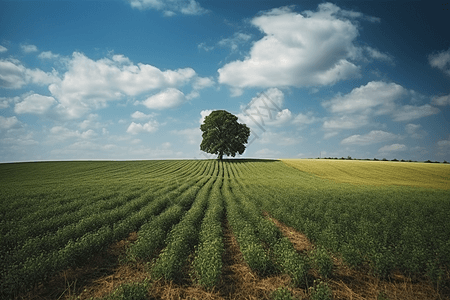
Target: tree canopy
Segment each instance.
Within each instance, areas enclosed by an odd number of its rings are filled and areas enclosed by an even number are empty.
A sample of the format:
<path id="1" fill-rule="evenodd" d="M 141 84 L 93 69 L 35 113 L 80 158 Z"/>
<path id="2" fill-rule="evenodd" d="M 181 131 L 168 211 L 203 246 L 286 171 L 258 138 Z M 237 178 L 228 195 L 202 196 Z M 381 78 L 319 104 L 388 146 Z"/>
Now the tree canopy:
<path id="1" fill-rule="evenodd" d="M 203 138 L 200 148 L 203 151 L 212 154 L 218 154 L 218 159 L 222 160 L 224 154 L 228 156 L 235 157 L 236 153 L 242 154 L 246 148 L 244 144 L 248 143 L 248 139 L 250 135 L 250 129 L 244 124 L 237 123 L 238 118 L 234 115 L 224 110 L 217 110 L 212 112 L 209 116 L 205 117 L 204 123 L 199 127 L 203 132 L 202 136 Z"/>

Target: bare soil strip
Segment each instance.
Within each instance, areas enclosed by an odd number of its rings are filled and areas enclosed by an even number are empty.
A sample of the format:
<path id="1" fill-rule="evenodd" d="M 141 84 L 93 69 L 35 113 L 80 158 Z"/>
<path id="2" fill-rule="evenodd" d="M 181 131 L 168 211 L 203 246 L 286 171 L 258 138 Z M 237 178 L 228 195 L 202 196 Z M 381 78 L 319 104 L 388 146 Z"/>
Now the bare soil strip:
<path id="1" fill-rule="evenodd" d="M 333 275 L 330 279 L 325 280 L 331 288 L 333 292 L 334 299 L 352 299 L 356 300 L 363 299 L 376 299 L 382 292 L 386 298 L 392 300 L 403 300 L 420 299 L 427 300 L 446 299 L 447 296 L 440 295 L 427 280 L 421 280 L 413 281 L 409 278 L 399 273 L 392 274 L 390 281 L 380 279 L 365 272 L 352 269 L 345 265 L 343 261 L 336 257 L 332 257 L 334 264 Z M 292 243 L 297 251 L 305 253 L 315 247 L 304 234 L 291 227 L 290 227 L 275 219 L 270 217 L 268 213 L 264 211 L 264 216 L 272 221 Z M 318 279 L 318 273 L 313 270 L 312 275 Z"/>

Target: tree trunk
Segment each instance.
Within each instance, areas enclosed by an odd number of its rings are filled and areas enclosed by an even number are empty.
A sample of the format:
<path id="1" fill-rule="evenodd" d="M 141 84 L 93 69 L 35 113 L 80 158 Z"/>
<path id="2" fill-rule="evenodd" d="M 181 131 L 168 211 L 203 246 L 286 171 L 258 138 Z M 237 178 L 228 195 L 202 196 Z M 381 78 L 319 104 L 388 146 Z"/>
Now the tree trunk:
<path id="1" fill-rule="evenodd" d="M 221 151 L 220 150 L 218 157 L 219 160 L 222 160 L 223 156 L 223 152 Z"/>

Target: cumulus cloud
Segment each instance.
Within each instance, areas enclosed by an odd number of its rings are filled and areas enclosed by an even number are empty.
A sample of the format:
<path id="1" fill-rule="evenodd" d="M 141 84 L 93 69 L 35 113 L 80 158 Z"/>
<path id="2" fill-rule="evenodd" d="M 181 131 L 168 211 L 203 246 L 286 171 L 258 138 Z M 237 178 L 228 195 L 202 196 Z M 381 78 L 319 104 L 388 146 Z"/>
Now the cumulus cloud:
<path id="1" fill-rule="evenodd" d="M 134 112 L 131 116 L 132 118 L 137 119 L 148 119 L 154 117 L 155 117 L 156 114 L 152 113 L 153 114 L 146 114 L 139 111 Z"/>
<path id="2" fill-rule="evenodd" d="M 439 113 L 440 111 L 439 109 L 427 104 L 424 105 L 420 106 L 407 105 L 403 106 L 395 111 L 393 114 L 393 120 L 396 121 L 408 121 L 428 116 Z"/>
<path id="3" fill-rule="evenodd" d="M 438 147 L 442 149 L 443 148 L 450 148 L 450 135 L 449 138 L 446 140 L 441 140 L 437 142 Z"/>
<path id="4" fill-rule="evenodd" d="M 50 134 L 49 139 L 52 141 L 63 141 L 67 139 L 73 138 L 90 139 L 98 135 L 91 129 L 81 132 L 77 130 L 71 130 L 65 127 L 61 126 L 55 126 L 50 129 Z"/>
<path id="5" fill-rule="evenodd" d="M 163 12 L 165 16 L 169 17 L 174 15 L 178 12 L 187 15 L 199 15 L 207 13 L 209 11 L 200 6 L 200 5 L 197 1 L 193 0 L 173 0 L 169 1 L 161 0 L 128 0 L 131 6 L 140 10 L 153 9 Z"/>
<path id="6" fill-rule="evenodd" d="M 407 150 L 407 147 L 403 144 L 391 144 L 393 145 L 385 146 L 383 147 L 378 150 L 379 153 L 399 152 Z"/>
<path id="7" fill-rule="evenodd" d="M 38 50 L 36 46 L 34 45 L 21 45 L 21 48 L 23 52 L 28 53 L 37 52 Z"/>
<path id="8" fill-rule="evenodd" d="M 240 44 L 243 44 L 247 42 L 251 39 L 251 35 L 240 32 L 235 32 L 232 37 L 223 39 L 218 42 L 217 45 L 221 47 L 228 47 L 230 48 L 232 52 L 234 52 L 238 50 Z"/>
<path id="9" fill-rule="evenodd" d="M 150 133 L 154 132 L 158 130 L 159 123 L 158 122 L 154 120 L 150 120 L 150 121 L 144 124 L 143 124 L 132 122 L 129 126 L 127 130 L 127 133 L 130 133 L 134 135 L 139 134 L 137 133 L 148 132 Z"/>
<path id="10" fill-rule="evenodd" d="M 60 55 L 59 54 L 55 54 L 50 51 L 43 51 L 45 52 L 41 52 L 38 56 L 38 58 L 43 59 L 56 59 L 60 57 Z"/>
<path id="11" fill-rule="evenodd" d="M 43 114 L 47 112 L 57 101 L 52 97 L 45 96 L 37 94 L 32 94 L 24 98 L 22 102 L 16 103 L 14 111 L 19 114 L 25 113 L 36 114 Z"/>
<path id="12" fill-rule="evenodd" d="M 364 47 L 364 48 L 370 57 L 373 59 L 384 61 L 391 63 L 393 63 L 393 59 L 391 55 L 383 53 L 374 48 L 368 46 Z"/>
<path id="13" fill-rule="evenodd" d="M 292 122 L 293 124 L 297 124 L 302 125 L 311 124 L 316 122 L 320 120 L 319 119 L 315 117 L 314 117 L 312 112 L 308 112 L 307 114 L 300 113 L 296 116 L 294 118 Z"/>
<path id="14" fill-rule="evenodd" d="M 420 128 L 423 127 L 419 124 L 408 124 L 405 126 L 405 130 L 412 138 L 419 139 L 420 139 L 426 136 L 427 134 L 428 133 Z"/>
<path id="15" fill-rule="evenodd" d="M 352 16 L 332 3 L 321 3 L 316 12 L 308 11 L 301 14 L 293 12 L 291 8 L 285 7 L 274 9 L 254 18 L 251 23 L 262 31 L 265 35 L 261 40 L 254 42 L 249 55 L 245 60 L 232 62 L 219 69 L 219 82 L 236 88 L 255 87 L 272 87 L 293 86 L 298 87 L 331 85 L 339 81 L 360 76 L 360 68 L 349 60 L 359 58 L 361 50 L 353 44 L 358 34 L 358 27 L 345 17 L 358 17 L 362 15 L 357 13 Z"/>
<path id="16" fill-rule="evenodd" d="M 450 76 L 450 47 L 448 50 L 435 53 L 431 54 L 428 56 L 428 60 L 431 66 L 439 69 L 445 73 L 446 74 Z"/>
<path id="17" fill-rule="evenodd" d="M 163 109 L 176 107 L 182 104 L 186 100 L 185 96 L 182 92 L 177 89 L 173 88 L 169 88 L 148 98 L 141 103 L 148 108 L 153 109 Z"/>
<path id="18" fill-rule="evenodd" d="M 371 119 L 380 115 L 390 115 L 394 121 L 408 121 L 428 116 L 439 112 L 440 110 L 427 104 L 421 106 L 415 105 L 402 105 L 401 100 L 405 98 L 409 98 L 411 102 L 417 102 L 423 100 L 423 96 L 412 90 L 408 90 L 397 84 L 378 81 L 373 81 L 354 89 L 350 93 L 343 95 L 339 94 L 332 99 L 323 102 L 322 106 L 334 114 L 330 119 L 323 122 L 323 129 L 352 129 L 361 127 L 370 124 Z"/>
<path id="19" fill-rule="evenodd" d="M 9 106 L 9 99 L 4 97 L 0 97 L 0 109 L 8 108 Z"/>
<path id="20" fill-rule="evenodd" d="M 196 90 L 200 90 L 205 88 L 210 87 L 214 85 L 214 81 L 212 78 L 204 77 L 197 77 L 194 81 L 192 87 Z"/>
<path id="21" fill-rule="evenodd" d="M 39 69 L 32 70 L 27 68 L 20 63 L 20 61 L 13 59 L 2 59 L 0 62 L 0 87 L 14 89 L 18 89 L 22 87 L 27 84 L 32 83 L 39 85 L 47 85 L 59 81 L 58 74 L 55 70 L 51 73 L 47 73 Z"/>
<path id="22" fill-rule="evenodd" d="M 8 117 L 6 117 L 0 116 L 0 129 L 8 129 L 16 127 L 18 127 L 19 124 L 20 126 L 20 121 L 18 120 L 16 116 Z"/>
<path id="23" fill-rule="evenodd" d="M 395 101 L 407 94 L 407 90 L 398 84 L 373 81 L 352 90 L 349 94 L 343 95 L 339 95 L 332 99 L 322 103 L 322 106 L 334 113 L 357 113 L 373 111 L 377 114 L 381 114 L 391 112 L 395 107 Z"/>
<path id="24" fill-rule="evenodd" d="M 68 63 L 68 69 L 62 81 L 49 86 L 49 90 L 59 102 L 58 111 L 68 118 L 79 118 L 90 110 L 106 107 L 108 102 L 120 100 L 127 96 L 136 97 L 156 90 L 167 89 L 155 98 L 151 97 L 144 102 L 151 106 L 162 108 L 166 105 L 170 106 L 178 103 L 181 98 L 181 91 L 175 92 L 175 87 L 181 87 L 195 77 L 196 73 L 193 69 L 189 68 L 162 71 L 154 66 L 140 63 L 136 65 L 122 55 L 114 55 L 112 59 L 106 58 L 95 61 L 76 51 Z"/>
<path id="25" fill-rule="evenodd" d="M 262 129 L 266 125 L 281 125 L 285 124 L 292 119 L 292 113 L 287 109 L 282 109 L 284 101 L 284 95 L 282 91 L 276 88 L 270 88 L 252 99 L 249 104 L 245 106 L 241 106 L 242 113 L 236 114 L 241 123 L 245 123 L 250 127 L 255 129 L 258 128 Z"/>
<path id="26" fill-rule="evenodd" d="M 442 106 L 450 105 L 450 94 L 448 95 L 446 95 L 438 97 L 434 97 L 431 102 L 433 105 L 437 105 Z"/>
<path id="27" fill-rule="evenodd" d="M 347 129 L 354 129 L 367 125 L 369 122 L 369 117 L 366 115 L 355 115 L 353 116 L 344 115 L 340 116 L 334 117 L 328 120 L 324 121 L 323 126 L 323 128 L 328 130 Z"/>
<path id="28" fill-rule="evenodd" d="M 0 45 L 0 53 L 3 53 L 7 51 L 8 49 L 5 47 Z"/>
<path id="29" fill-rule="evenodd" d="M 200 124 L 203 124 L 206 117 L 210 115 L 213 110 L 203 110 L 200 112 L 201 116 L 200 121 L 199 119 Z"/>
<path id="30" fill-rule="evenodd" d="M 364 145 L 368 145 L 391 140 L 398 138 L 398 136 L 392 133 L 387 132 L 379 130 L 374 130 L 365 135 L 353 135 L 342 140 L 341 143 L 342 144 Z"/>

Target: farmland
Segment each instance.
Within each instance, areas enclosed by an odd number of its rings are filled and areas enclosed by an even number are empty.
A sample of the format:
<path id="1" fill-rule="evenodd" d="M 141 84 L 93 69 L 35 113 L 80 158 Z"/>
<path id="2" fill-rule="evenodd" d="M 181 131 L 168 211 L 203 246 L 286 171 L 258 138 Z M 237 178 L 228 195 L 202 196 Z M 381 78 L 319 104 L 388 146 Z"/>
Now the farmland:
<path id="1" fill-rule="evenodd" d="M 219 162 L 215 160 L 99 161 L 17 163 L 0 165 L 0 270 L 0 298 L 21 297 L 45 288 L 48 283 L 72 270 L 83 270 L 103 253 L 110 253 L 112 246 L 125 245 L 115 264 L 141 274 L 134 288 L 143 287 L 150 297 L 171 299 L 193 297 L 189 291 L 196 290 L 196 298 L 227 299 L 270 299 L 277 287 L 298 297 L 314 300 L 319 291 L 330 290 L 336 299 L 374 299 L 385 296 L 389 299 L 436 299 L 449 295 L 450 249 L 450 216 L 449 166 L 400 163 L 391 166 L 385 162 L 339 162 L 308 160 L 277 161 L 236 159 Z M 71 284 L 66 278 L 66 287 L 47 299 L 64 299 Z M 87 288 L 79 285 L 71 291 L 84 299 Z M 126 275 L 116 282 L 115 288 L 133 277 Z M 301 237 L 309 246 L 302 248 L 297 242 Z M 366 280 L 355 285 L 349 278 Z M 399 293 L 399 286 L 408 285 Z M 175 285 L 179 294 L 172 293 Z"/>

